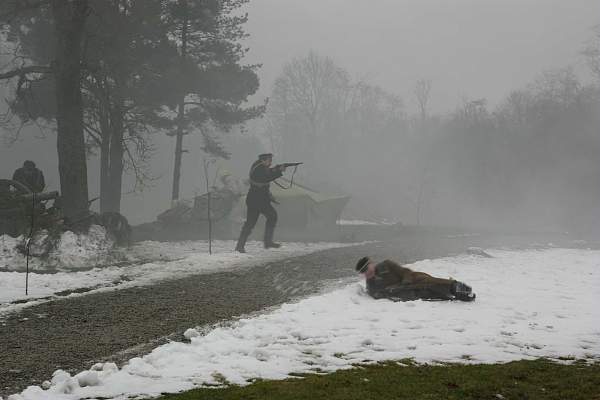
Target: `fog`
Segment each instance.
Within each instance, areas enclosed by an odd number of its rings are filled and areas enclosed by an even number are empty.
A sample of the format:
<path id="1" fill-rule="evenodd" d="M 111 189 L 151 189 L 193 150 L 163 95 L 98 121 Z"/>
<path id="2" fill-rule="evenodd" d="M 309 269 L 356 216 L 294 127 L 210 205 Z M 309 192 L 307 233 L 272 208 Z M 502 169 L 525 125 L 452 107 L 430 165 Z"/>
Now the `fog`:
<path id="1" fill-rule="evenodd" d="M 260 72 L 262 95 L 269 95 L 274 80 L 281 70 L 281 65 L 294 57 L 303 57 L 311 50 L 333 58 L 337 64 L 347 69 L 353 77 L 378 85 L 405 98 L 408 111 L 415 111 L 414 103 L 410 97 L 416 80 L 426 78 L 435 82 L 435 92 L 430 105 L 435 112 L 451 111 L 465 97 L 486 97 L 493 106 L 511 91 L 532 81 L 541 71 L 572 65 L 582 74 L 588 73 L 579 54 L 584 41 L 591 36 L 590 28 L 600 22 L 600 4 L 594 0 L 572 1 L 549 0 L 419 1 L 392 0 L 364 1 L 351 0 L 301 1 L 253 0 L 249 8 L 249 61 L 263 64 Z"/>
<path id="2" fill-rule="evenodd" d="M 600 22 L 600 1 L 523 0 L 419 1 L 380 0 L 374 1 L 336 0 L 316 1 L 253 0 L 245 7 L 249 20 L 245 27 L 250 36 L 242 43 L 250 49 L 244 63 L 259 63 L 260 88 L 250 101 L 257 105 L 269 98 L 266 116 L 219 135 L 232 157 L 217 163 L 244 180 L 251 162 L 263 151 L 275 152 L 275 162 L 305 161 L 295 177 L 299 182 L 322 191 L 352 195 L 345 217 L 397 221 L 407 224 L 444 225 L 509 230 L 591 231 L 600 226 L 600 112 L 599 77 L 592 73 L 582 52 L 594 37 L 593 27 Z M 154 220 L 157 214 L 169 208 L 174 160 L 174 139 L 163 134 L 151 135 L 154 151 L 149 162 L 149 179 L 143 191 L 133 191 L 135 182 L 130 172 L 124 179 L 122 213 L 134 224 Z M 6 178 L 28 158 L 44 171 L 49 189 L 59 189 L 54 133 L 29 125 L 14 142 L 15 129 L 5 128 L 5 145 L 0 148 L 0 169 Z M 302 106 L 289 100 L 294 90 L 281 79 L 278 90 L 275 84 L 287 64 L 293 71 L 306 57 L 333 66 L 334 73 L 320 82 L 324 100 L 311 123 L 303 113 Z M 185 198 L 205 192 L 200 134 L 185 136 L 180 197 Z M 88 169 L 90 199 L 99 195 L 98 156 L 90 155 Z M 415 89 L 418 81 L 430 88 L 420 110 Z M 4 87 L 5 97 L 10 97 L 10 87 Z"/>

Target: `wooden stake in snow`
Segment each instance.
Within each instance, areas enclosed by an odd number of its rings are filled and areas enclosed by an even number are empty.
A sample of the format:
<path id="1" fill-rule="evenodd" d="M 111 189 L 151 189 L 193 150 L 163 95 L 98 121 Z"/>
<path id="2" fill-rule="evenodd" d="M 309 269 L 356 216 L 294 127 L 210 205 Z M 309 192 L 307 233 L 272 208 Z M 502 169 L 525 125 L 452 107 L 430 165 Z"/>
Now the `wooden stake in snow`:
<path id="1" fill-rule="evenodd" d="M 204 170 L 206 183 L 207 197 L 207 209 L 208 231 L 209 254 L 212 254 L 212 231 L 211 208 L 211 196 L 209 178 L 208 170 L 210 161 L 204 158 Z"/>
<path id="2" fill-rule="evenodd" d="M 33 234 L 34 228 L 35 201 L 35 190 L 32 194 L 32 200 L 31 221 L 31 225 L 28 239 L 26 245 L 26 277 L 25 294 L 28 295 L 28 284 L 29 266 L 30 246 Z"/>

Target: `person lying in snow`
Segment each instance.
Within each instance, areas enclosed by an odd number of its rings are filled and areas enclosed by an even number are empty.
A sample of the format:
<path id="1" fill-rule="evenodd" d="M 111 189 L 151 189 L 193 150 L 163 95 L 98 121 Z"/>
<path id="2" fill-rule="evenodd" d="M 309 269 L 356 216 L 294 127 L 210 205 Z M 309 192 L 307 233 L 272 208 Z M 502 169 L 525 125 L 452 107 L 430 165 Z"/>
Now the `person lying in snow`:
<path id="1" fill-rule="evenodd" d="M 375 299 L 386 298 L 394 300 L 407 301 L 419 299 L 430 300 L 450 300 L 473 301 L 476 297 L 470 286 L 456 280 L 437 278 L 426 273 L 413 271 L 390 260 L 385 260 L 377 264 L 367 257 L 363 257 L 356 263 L 356 270 L 365 276 L 368 293 Z"/>

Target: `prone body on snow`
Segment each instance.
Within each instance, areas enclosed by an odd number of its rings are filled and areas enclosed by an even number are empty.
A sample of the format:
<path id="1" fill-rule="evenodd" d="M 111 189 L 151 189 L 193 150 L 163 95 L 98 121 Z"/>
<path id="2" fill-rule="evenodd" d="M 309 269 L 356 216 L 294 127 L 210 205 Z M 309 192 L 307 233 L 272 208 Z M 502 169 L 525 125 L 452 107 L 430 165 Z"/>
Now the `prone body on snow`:
<path id="1" fill-rule="evenodd" d="M 366 279 L 367 290 L 370 295 L 375 298 L 390 298 L 396 300 L 435 299 L 436 300 L 458 300 L 469 301 L 474 300 L 475 296 L 468 285 L 452 279 L 437 278 L 423 272 L 414 271 L 399 264 L 391 260 L 385 260 L 375 265 L 374 275 Z"/>

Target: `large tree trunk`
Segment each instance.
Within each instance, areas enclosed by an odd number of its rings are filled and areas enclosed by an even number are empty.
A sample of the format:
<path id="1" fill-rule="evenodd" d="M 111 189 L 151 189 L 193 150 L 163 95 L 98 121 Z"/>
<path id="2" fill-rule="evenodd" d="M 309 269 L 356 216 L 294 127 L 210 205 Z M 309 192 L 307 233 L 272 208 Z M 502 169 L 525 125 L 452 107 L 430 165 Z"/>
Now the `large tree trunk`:
<path id="1" fill-rule="evenodd" d="M 105 95 L 99 98 L 99 109 L 98 111 L 101 135 L 100 170 L 100 212 L 120 212 L 120 205 L 122 193 L 122 178 L 124 167 L 123 159 L 124 151 L 124 147 L 123 143 L 125 110 L 124 102 L 118 88 L 122 87 L 123 83 L 117 80 L 114 90 L 109 89 L 106 81 L 103 90 Z"/>
<path id="2" fill-rule="evenodd" d="M 110 114 L 110 123 L 108 116 L 102 116 L 100 122 L 102 133 L 102 138 L 100 160 L 100 212 L 120 212 L 120 205 L 122 194 L 122 177 L 124 168 L 123 157 L 124 152 L 123 139 L 123 117 L 122 108 L 117 106 Z"/>
<path id="3" fill-rule="evenodd" d="M 117 105 L 111 116 L 112 126 L 110 145 L 110 178 L 108 194 L 109 202 L 108 209 L 105 211 L 120 212 L 120 208 L 122 193 L 123 158 L 124 153 L 123 140 L 123 120 L 124 116 L 120 105 Z"/>
<path id="4" fill-rule="evenodd" d="M 100 212 L 102 213 L 110 211 L 110 147 L 111 132 L 107 114 L 104 108 L 101 110 L 100 121 L 101 136 L 100 157 Z"/>
<path id="5" fill-rule="evenodd" d="M 66 217 L 72 221 L 78 220 L 88 212 L 87 166 L 84 141 L 81 81 L 82 38 L 88 10 L 88 0 L 74 0 L 69 2 L 62 0 L 52 0 L 51 7 L 55 23 L 56 37 L 56 52 L 53 67 L 56 85 L 57 127 L 57 145 L 63 210 Z"/>
<path id="6" fill-rule="evenodd" d="M 182 100 L 179 106 L 177 129 L 176 136 L 175 156 L 174 167 L 173 183 L 172 192 L 172 201 L 174 202 L 179 199 L 180 187 L 181 170 L 182 158 L 183 151 L 182 144 L 184 134 L 183 125 L 183 120 L 184 106 Z"/>
<path id="7" fill-rule="evenodd" d="M 179 200 L 180 189 L 181 167 L 183 150 L 182 145 L 183 137 L 185 133 L 184 131 L 185 101 L 186 94 L 182 92 L 178 108 L 176 139 L 174 170 L 172 192 L 172 202 Z M 180 53 L 181 66 L 183 67 L 187 53 L 187 39 L 188 23 L 187 19 L 184 19 L 181 32 L 181 55 Z"/>

